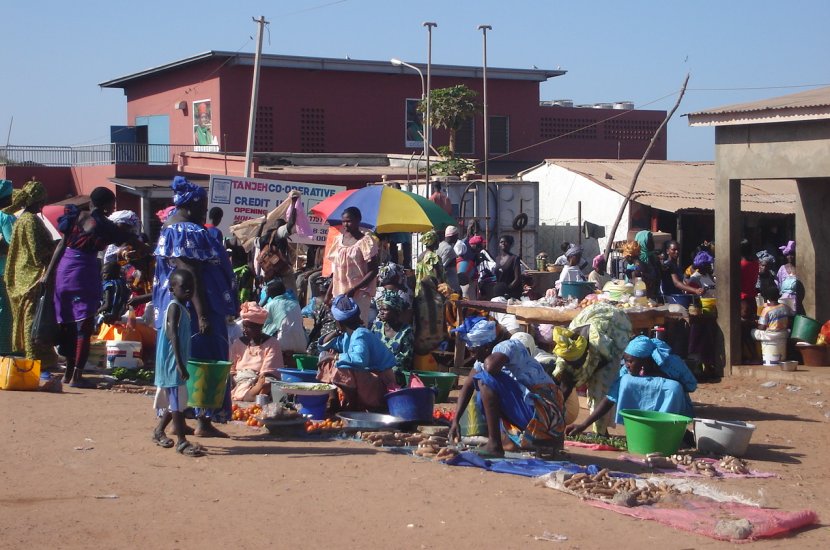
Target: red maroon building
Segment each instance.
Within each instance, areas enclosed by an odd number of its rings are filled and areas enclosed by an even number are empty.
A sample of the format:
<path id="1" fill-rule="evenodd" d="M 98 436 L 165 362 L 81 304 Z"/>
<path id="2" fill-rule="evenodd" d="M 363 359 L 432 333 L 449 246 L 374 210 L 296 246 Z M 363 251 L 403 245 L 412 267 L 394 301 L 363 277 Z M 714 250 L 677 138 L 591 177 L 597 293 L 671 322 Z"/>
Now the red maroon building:
<path id="1" fill-rule="evenodd" d="M 421 95 L 420 77 L 412 69 L 385 62 L 271 55 L 263 55 L 254 147 L 255 152 L 337 153 L 418 153 L 424 146 L 407 133 L 407 126 L 419 122 L 411 110 Z M 252 54 L 212 51 L 101 83 L 102 88 L 123 88 L 127 101 L 129 127 L 114 130 L 113 141 L 182 145 L 195 143 L 207 150 L 245 151 L 254 58 Z M 539 83 L 566 73 L 558 70 L 488 68 L 488 107 L 490 134 L 491 171 L 498 173 L 498 166 L 534 164 L 545 158 L 640 158 L 666 112 L 634 110 L 627 104 L 615 104 L 624 110 L 609 108 L 576 108 L 540 102 Z M 432 89 L 463 84 L 482 95 L 482 69 L 478 67 L 431 65 Z M 458 134 L 458 153 L 478 159 L 483 158 L 483 118 L 480 114 Z M 654 159 L 666 159 L 666 135 L 663 131 L 650 157 Z M 433 146 L 447 144 L 447 132 L 435 130 L 432 139 Z M 427 66 L 415 64 L 425 73 Z"/>

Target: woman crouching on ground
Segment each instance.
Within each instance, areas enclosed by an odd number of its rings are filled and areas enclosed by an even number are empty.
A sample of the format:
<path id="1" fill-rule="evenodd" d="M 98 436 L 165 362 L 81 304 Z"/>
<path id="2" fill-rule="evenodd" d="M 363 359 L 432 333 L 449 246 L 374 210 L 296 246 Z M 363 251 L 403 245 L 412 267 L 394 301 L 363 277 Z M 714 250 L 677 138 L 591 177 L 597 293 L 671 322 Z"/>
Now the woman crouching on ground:
<path id="1" fill-rule="evenodd" d="M 565 429 L 568 435 L 580 433 L 602 416 L 609 412 L 616 403 L 616 422 L 621 423 L 623 419 L 620 413 L 623 409 L 632 409 L 673 413 L 693 417 L 692 404 L 689 394 L 697 389 L 697 381 L 681 358 L 673 353 L 670 347 L 661 340 L 644 336 L 637 336 L 626 346 L 623 356 L 625 365 L 621 368 L 606 397 L 602 399 L 587 419 L 580 423 L 570 425 Z"/>
<path id="2" fill-rule="evenodd" d="M 278 369 L 283 368 L 283 357 L 277 338 L 262 332 L 269 313 L 255 302 L 248 302 L 241 305 L 242 336 L 231 344 L 230 350 L 231 372 L 233 384 L 231 396 L 234 401 L 254 401 L 258 394 L 270 394 L 270 382 L 278 379 Z"/>
<path id="3" fill-rule="evenodd" d="M 564 407 L 562 393 L 554 381 L 537 361 L 531 357 L 525 346 L 517 340 L 498 341 L 495 322 L 482 319 L 467 330 L 462 327 L 457 334 L 475 354 L 476 362 L 472 373 L 467 378 L 459 394 L 456 413 L 449 432 L 450 441 L 458 440 L 460 434 L 459 421 L 473 395 L 474 390 L 479 391 L 473 405 L 483 411 L 488 431 L 488 442 L 485 447 L 486 454 L 493 456 L 503 456 L 502 419 L 512 426 L 504 435 L 512 442 L 523 448 L 558 450 L 564 447 Z"/>
<path id="4" fill-rule="evenodd" d="M 396 364 L 396 359 L 380 339 L 361 324 L 360 309 L 355 301 L 347 296 L 341 295 L 334 299 L 331 308 L 332 315 L 337 323 L 338 330 L 321 338 L 318 347 L 325 352 L 321 357 L 317 380 L 338 386 L 343 395 L 341 406 L 344 410 L 385 410 L 384 394 L 397 388 L 393 368 Z"/>

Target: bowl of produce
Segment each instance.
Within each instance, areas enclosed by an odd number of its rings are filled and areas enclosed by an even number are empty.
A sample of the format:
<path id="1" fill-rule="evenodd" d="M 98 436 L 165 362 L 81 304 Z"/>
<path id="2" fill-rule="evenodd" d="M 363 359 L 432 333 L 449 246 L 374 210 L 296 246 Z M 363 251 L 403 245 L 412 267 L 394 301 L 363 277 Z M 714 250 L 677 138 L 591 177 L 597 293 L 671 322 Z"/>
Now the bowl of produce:
<path id="1" fill-rule="evenodd" d="M 755 428 L 754 424 L 741 421 L 722 421 L 696 418 L 694 426 L 696 443 L 698 451 L 739 457 L 745 454 Z"/>
<path id="2" fill-rule="evenodd" d="M 681 415 L 661 412 L 630 409 L 623 409 L 620 413 L 624 420 L 628 448 L 630 452 L 644 455 L 655 452 L 668 456 L 676 452 L 680 446 L 687 425 L 692 422 L 691 418 Z"/>
<path id="3" fill-rule="evenodd" d="M 447 403 L 450 392 L 456 385 L 458 376 L 453 373 L 413 370 L 415 371 L 403 371 L 407 386 L 410 384 L 411 375 L 415 373 L 425 386 L 435 388 L 437 392 L 435 399 L 435 403 Z"/>
<path id="4" fill-rule="evenodd" d="M 407 421 L 403 419 L 395 416 L 384 414 L 365 412 L 343 412 L 336 415 L 344 421 L 346 429 L 372 430 L 393 429 L 398 427 Z"/>
<path id="5" fill-rule="evenodd" d="M 276 388 L 284 394 L 304 396 L 316 396 L 327 395 L 328 393 L 337 389 L 334 385 L 330 384 L 307 382 L 296 382 L 276 381 L 272 383 L 272 388 Z"/>

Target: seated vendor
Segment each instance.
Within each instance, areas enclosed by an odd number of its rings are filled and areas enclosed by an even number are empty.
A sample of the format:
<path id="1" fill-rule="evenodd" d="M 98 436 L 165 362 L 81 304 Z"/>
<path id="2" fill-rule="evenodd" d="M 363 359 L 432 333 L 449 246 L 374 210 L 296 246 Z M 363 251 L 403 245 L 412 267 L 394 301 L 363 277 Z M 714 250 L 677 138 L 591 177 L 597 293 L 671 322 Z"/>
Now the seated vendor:
<path id="1" fill-rule="evenodd" d="M 403 299 L 396 291 L 384 290 L 375 300 L 378 307 L 378 316 L 371 329 L 380 339 L 394 356 L 396 363 L 395 370 L 399 384 L 403 378 L 401 371 L 410 371 L 413 365 L 414 349 L 414 334 L 411 326 L 403 322 L 401 315 L 406 306 Z"/>
<path id="2" fill-rule="evenodd" d="M 270 382 L 278 379 L 277 369 L 283 368 L 282 353 L 276 338 L 269 336 L 262 331 L 267 318 L 267 311 L 254 302 L 248 302 L 241 305 L 242 336 L 231 344 L 229 353 L 231 364 L 232 387 L 231 396 L 234 401 L 254 401 L 257 394 L 270 394 Z"/>
<path id="3" fill-rule="evenodd" d="M 524 345 L 518 340 L 498 341 L 496 322 L 482 318 L 469 328 L 465 325 L 456 330 L 457 334 L 474 353 L 476 360 L 472 373 L 467 378 L 459 394 L 455 417 L 450 427 L 449 437 L 452 442 L 460 437 L 459 421 L 471 400 L 474 390 L 478 390 L 473 405 L 482 412 L 486 421 L 488 441 L 483 454 L 494 456 L 504 456 L 503 436 L 523 448 L 562 449 L 564 441 L 564 408 L 562 394 L 556 384 L 537 361 L 532 358 Z M 511 427 L 506 427 L 503 420 Z"/>
<path id="4" fill-rule="evenodd" d="M 325 352 L 321 356 L 317 379 L 322 382 L 336 385 L 342 392 L 341 407 L 346 410 L 374 410 L 385 409 L 384 395 L 389 391 L 397 389 L 393 368 L 396 364 L 395 357 L 378 337 L 361 324 L 360 310 L 354 299 L 341 294 L 332 300 L 331 312 L 337 324 L 337 331 L 328 334 L 320 339 L 317 347 Z"/>
<path id="5" fill-rule="evenodd" d="M 610 411 L 616 405 L 616 423 L 622 423 L 621 410 L 628 409 L 665 412 L 693 417 L 692 404 L 689 394 L 697 389 L 697 381 L 681 358 L 674 354 L 669 346 L 663 341 L 642 336 L 637 336 L 628 344 L 623 354 L 625 366 L 620 368 L 616 379 L 611 386 L 606 396 L 583 422 L 569 425 L 565 430 L 568 435 L 581 433 L 596 420 Z"/>
<path id="6" fill-rule="evenodd" d="M 555 284 L 555 288 L 559 291 L 563 282 L 578 282 L 586 280 L 580 268 L 580 265 L 582 261 L 583 247 L 579 245 L 572 245 L 565 253 L 567 263 L 562 270 L 559 278 Z"/>

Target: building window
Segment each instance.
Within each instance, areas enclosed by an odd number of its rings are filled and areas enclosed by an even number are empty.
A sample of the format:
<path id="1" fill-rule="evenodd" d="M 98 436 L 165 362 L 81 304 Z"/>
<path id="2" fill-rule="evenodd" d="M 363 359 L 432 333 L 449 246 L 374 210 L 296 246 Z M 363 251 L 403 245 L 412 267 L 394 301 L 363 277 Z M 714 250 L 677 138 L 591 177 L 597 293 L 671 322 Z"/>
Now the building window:
<path id="1" fill-rule="evenodd" d="M 604 123 L 605 139 L 620 141 L 647 141 L 651 139 L 655 133 L 660 123 L 656 121 L 616 120 L 609 120 Z"/>
<path id="2" fill-rule="evenodd" d="M 420 112 L 417 110 L 421 100 L 408 98 L 405 105 L 405 147 L 410 148 L 416 148 L 423 149 L 424 145 L 423 136 L 423 118 Z"/>
<path id="3" fill-rule="evenodd" d="M 456 149 L 455 153 L 458 155 L 470 155 L 474 154 L 474 120 L 471 118 L 462 122 L 461 126 L 456 133 Z"/>
<path id="4" fill-rule="evenodd" d="M 275 150 L 274 136 L 273 107 L 269 106 L 258 106 L 255 122 L 254 149 L 257 152 L 271 152 Z"/>
<path id="5" fill-rule="evenodd" d="M 325 110 L 321 108 L 301 108 L 300 113 L 300 152 L 307 153 L 320 153 L 325 152 Z"/>
<path id="6" fill-rule="evenodd" d="M 588 139 L 593 140 L 597 139 L 597 125 L 590 126 L 598 121 L 591 119 L 570 119 L 550 117 L 542 117 L 540 121 L 540 136 L 542 140 L 562 137 L 562 139 Z"/>
<path id="7" fill-rule="evenodd" d="M 509 119 L 505 116 L 490 116 L 488 130 L 489 136 L 489 154 L 505 154 L 509 152 Z"/>

